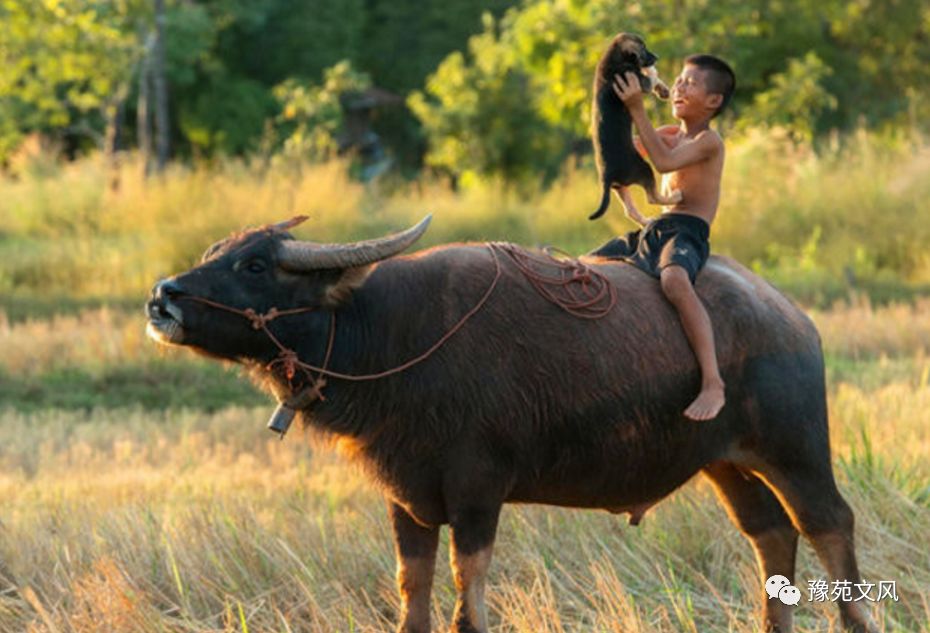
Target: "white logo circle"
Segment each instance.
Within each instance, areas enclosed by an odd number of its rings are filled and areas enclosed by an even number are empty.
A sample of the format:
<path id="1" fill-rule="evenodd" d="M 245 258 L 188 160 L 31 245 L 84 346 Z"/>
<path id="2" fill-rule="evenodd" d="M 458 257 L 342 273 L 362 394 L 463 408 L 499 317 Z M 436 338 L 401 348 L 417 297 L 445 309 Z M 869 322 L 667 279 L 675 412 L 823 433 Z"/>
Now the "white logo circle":
<path id="1" fill-rule="evenodd" d="M 765 590 L 770 599 L 779 599 L 783 604 L 794 606 L 800 603 L 801 593 L 799 589 L 791 584 L 787 577 L 777 574 L 768 578 L 765 583 Z"/>
<path id="2" fill-rule="evenodd" d="M 801 596 L 801 592 L 796 586 L 788 585 L 781 589 L 778 595 L 779 600 L 784 604 L 787 605 L 795 606 L 799 604 Z"/>
<path id="3" fill-rule="evenodd" d="M 790 582 L 787 577 L 780 575 L 773 575 L 766 580 L 765 587 L 766 592 L 769 598 L 777 598 L 780 591 L 783 587 L 790 586 Z"/>

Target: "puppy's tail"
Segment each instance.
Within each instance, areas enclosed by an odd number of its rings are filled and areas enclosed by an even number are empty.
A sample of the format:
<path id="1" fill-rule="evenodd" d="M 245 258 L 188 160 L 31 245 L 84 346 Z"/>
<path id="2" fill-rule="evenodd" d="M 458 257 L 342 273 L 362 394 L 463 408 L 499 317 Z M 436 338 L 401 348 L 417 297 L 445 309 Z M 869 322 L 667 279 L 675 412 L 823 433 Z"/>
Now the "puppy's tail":
<path id="1" fill-rule="evenodd" d="M 604 184 L 603 194 L 599 208 L 594 213 L 589 216 L 589 220 L 595 220 L 602 216 L 606 211 L 609 205 L 611 188 L 608 182 Z"/>

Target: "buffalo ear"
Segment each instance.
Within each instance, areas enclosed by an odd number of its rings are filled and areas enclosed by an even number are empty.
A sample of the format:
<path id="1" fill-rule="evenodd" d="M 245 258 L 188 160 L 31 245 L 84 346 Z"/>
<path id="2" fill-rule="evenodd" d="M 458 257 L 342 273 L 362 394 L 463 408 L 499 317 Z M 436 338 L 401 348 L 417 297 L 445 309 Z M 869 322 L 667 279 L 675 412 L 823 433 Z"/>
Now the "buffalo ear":
<path id="1" fill-rule="evenodd" d="M 362 266 L 346 268 L 335 282 L 325 287 L 323 295 L 323 304 L 329 307 L 335 307 L 345 302 L 354 290 L 363 284 L 375 266 L 371 264 Z"/>

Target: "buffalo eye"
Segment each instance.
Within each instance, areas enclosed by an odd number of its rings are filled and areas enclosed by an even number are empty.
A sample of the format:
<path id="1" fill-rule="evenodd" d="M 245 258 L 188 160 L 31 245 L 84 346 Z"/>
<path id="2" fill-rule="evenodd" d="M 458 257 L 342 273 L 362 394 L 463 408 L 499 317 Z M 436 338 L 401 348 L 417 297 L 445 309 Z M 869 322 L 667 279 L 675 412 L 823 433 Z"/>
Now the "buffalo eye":
<path id="1" fill-rule="evenodd" d="M 261 274 L 267 270 L 267 265 L 265 261 L 259 258 L 255 258 L 247 261 L 240 267 L 240 269 L 252 274 Z"/>

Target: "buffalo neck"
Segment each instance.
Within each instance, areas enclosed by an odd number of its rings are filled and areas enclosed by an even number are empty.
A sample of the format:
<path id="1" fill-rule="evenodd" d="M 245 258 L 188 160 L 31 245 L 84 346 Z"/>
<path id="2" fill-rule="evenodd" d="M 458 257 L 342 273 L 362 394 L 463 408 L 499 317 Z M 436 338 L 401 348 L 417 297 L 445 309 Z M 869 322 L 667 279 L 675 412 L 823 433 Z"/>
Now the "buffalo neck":
<path id="1" fill-rule="evenodd" d="M 445 326 L 441 306 L 445 274 L 437 267 L 418 259 L 396 258 L 379 264 L 361 287 L 355 290 L 349 299 L 335 310 L 335 332 L 328 370 L 351 375 L 376 374 L 399 366 L 422 353 L 443 335 Z M 415 366 L 399 374 L 368 380 L 354 381 L 328 376 L 322 392 L 325 399 L 314 404 L 310 411 L 310 422 L 338 435 L 362 436 L 371 425 L 395 415 L 402 374 L 422 372 L 424 368 Z M 318 366 L 322 363 L 329 334 L 330 318 L 328 312 L 313 315 L 313 327 L 293 346 L 301 360 Z"/>

